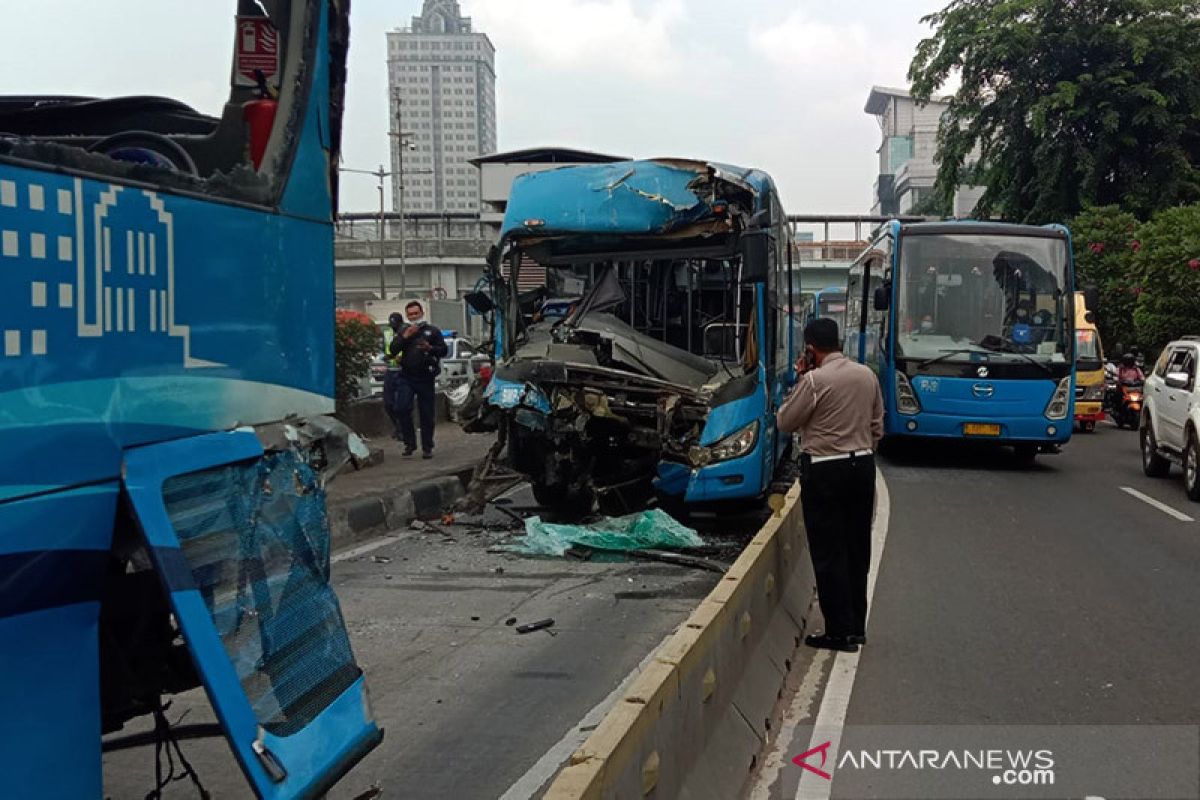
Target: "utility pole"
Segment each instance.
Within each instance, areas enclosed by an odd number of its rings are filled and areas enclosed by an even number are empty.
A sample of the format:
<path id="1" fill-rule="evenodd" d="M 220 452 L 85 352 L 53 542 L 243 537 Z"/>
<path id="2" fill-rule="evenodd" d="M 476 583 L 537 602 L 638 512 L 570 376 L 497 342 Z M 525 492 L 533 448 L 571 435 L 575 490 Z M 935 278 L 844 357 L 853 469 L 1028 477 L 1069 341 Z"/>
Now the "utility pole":
<path id="1" fill-rule="evenodd" d="M 384 179 L 394 173 L 385 171 L 381 164 L 376 171 L 369 171 L 345 168 L 341 168 L 339 172 L 369 175 L 377 178 L 380 202 L 378 222 L 380 301 L 386 301 L 387 297 L 386 292 L 385 230 L 384 224 L 385 212 Z"/>
<path id="2" fill-rule="evenodd" d="M 398 195 L 398 206 L 396 210 L 400 225 L 399 240 L 400 253 L 399 258 L 401 278 L 399 299 L 403 300 L 407 299 L 406 250 L 406 224 L 405 220 L 404 183 L 406 174 L 431 174 L 433 170 L 418 170 L 406 171 L 404 167 L 404 159 L 406 151 L 414 151 L 418 148 L 412 140 L 416 132 L 404 131 L 402 121 L 402 99 L 398 88 L 393 90 L 393 100 L 395 108 L 395 129 L 388 134 L 396 138 L 398 156 L 396 174 Z"/>

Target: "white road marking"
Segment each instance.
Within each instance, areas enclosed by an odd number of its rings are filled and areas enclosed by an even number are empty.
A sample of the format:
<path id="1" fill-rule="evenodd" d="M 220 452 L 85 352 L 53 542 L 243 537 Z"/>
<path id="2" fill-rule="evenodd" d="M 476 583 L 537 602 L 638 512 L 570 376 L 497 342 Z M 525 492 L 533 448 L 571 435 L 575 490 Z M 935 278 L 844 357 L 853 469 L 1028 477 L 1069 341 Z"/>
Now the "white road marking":
<path id="1" fill-rule="evenodd" d="M 1141 492 L 1129 487 L 1120 487 L 1122 491 L 1143 502 L 1182 522 L 1195 522 L 1194 518 L 1175 509 Z"/>
<path id="2" fill-rule="evenodd" d="M 672 634 L 668 634 L 640 663 L 636 670 L 626 676 L 614 690 L 594 707 L 554 745 L 520 778 L 501 796 L 499 800 L 529 800 L 556 774 L 572 753 L 583 744 L 610 709 L 620 698 L 636 678 L 653 659 Z"/>
<path id="3" fill-rule="evenodd" d="M 337 563 L 364 555 L 382 547 L 386 545 L 395 543 L 400 540 L 398 536 L 393 535 L 389 535 L 378 539 L 370 541 L 364 544 L 331 557 L 331 563 Z"/>
<path id="4" fill-rule="evenodd" d="M 813 738 L 807 750 L 823 745 L 826 741 L 830 742 L 829 753 L 836 757 L 840 750 L 840 743 L 861 653 L 837 652 L 814 725 Z M 868 582 L 868 630 L 873 598 L 889 524 L 890 510 L 890 497 L 882 473 L 877 473 L 877 493 L 876 516 L 873 530 L 872 559 Z M 795 796 L 796 800 L 829 800 L 833 783 L 808 770 L 803 770 Z"/>
<path id="5" fill-rule="evenodd" d="M 762 769 L 755 779 L 746 800 L 771 800 L 773 786 L 783 768 L 790 764 L 790 743 L 795 737 L 796 730 L 810 716 L 813 703 L 820 690 L 820 683 L 827 663 L 833 654 L 828 650 L 817 650 L 815 655 L 783 715 L 779 731 L 764 760 Z"/>

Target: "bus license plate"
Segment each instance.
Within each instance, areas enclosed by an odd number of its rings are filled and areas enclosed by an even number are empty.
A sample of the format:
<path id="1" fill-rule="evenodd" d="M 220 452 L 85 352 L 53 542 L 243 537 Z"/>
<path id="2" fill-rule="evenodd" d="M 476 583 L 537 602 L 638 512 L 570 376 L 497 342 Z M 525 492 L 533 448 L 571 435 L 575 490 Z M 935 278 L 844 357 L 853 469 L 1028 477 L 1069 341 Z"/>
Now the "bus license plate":
<path id="1" fill-rule="evenodd" d="M 970 436 L 1000 436 L 1002 427 L 998 424 L 964 423 L 964 434 Z"/>

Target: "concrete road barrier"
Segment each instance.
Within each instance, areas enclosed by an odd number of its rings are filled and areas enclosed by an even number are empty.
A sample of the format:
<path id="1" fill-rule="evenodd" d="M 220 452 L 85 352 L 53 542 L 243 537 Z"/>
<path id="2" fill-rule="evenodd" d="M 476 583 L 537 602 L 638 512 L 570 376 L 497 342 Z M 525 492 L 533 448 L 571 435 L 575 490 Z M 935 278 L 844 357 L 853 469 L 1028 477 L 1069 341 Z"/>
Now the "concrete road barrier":
<path id="1" fill-rule="evenodd" d="M 765 744 L 770 717 L 783 688 L 792 655 L 808 625 L 816 586 L 808 553 L 797 484 L 788 494 L 783 509 L 760 529 L 727 574 L 668 641 L 553 781 L 546 800 L 597 800 L 601 798 L 677 798 L 725 800 L 738 796 Z"/>

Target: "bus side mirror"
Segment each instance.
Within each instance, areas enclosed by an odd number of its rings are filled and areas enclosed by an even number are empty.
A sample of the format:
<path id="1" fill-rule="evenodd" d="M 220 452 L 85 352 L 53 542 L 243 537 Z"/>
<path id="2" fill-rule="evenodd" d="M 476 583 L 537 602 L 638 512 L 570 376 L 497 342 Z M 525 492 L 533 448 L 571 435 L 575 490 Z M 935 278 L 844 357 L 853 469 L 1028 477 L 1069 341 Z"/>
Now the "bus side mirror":
<path id="1" fill-rule="evenodd" d="M 877 311 L 887 311 L 890 307 L 891 284 L 889 280 L 882 285 L 875 288 L 873 299 L 873 308 Z"/>
<path id="2" fill-rule="evenodd" d="M 1090 312 L 1095 312 L 1099 307 L 1099 291 L 1097 287 L 1093 286 L 1088 286 L 1083 289 L 1085 308 Z M 1087 320 L 1090 322 L 1094 320 Z"/>
<path id="3" fill-rule="evenodd" d="M 743 279 L 748 282 L 759 282 L 767 279 L 769 271 L 769 259 L 772 240 L 767 230 L 744 232 L 742 239 Z"/>
<path id="4" fill-rule="evenodd" d="M 1096 317 L 1093 311 L 1087 310 L 1084 316 L 1085 321 L 1090 324 L 1095 324 L 1096 320 Z"/>

